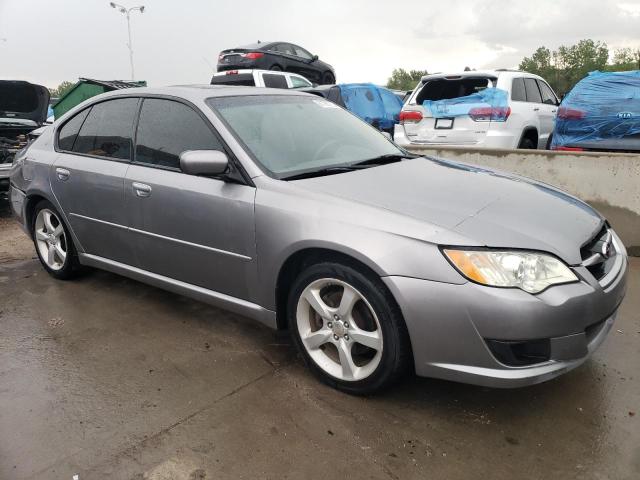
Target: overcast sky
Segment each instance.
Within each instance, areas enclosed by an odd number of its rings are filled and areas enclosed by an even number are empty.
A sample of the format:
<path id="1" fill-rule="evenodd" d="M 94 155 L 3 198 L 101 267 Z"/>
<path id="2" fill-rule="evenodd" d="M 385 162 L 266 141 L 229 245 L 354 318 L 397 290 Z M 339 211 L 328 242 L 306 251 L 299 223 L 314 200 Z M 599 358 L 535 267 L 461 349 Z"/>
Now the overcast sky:
<path id="1" fill-rule="evenodd" d="M 383 84 L 394 67 L 435 71 L 459 70 L 465 67 L 516 67 L 523 56 L 530 55 L 540 44 L 553 48 L 587 38 L 605 41 L 611 49 L 628 46 L 640 48 L 640 0 L 538 0 L 533 2 L 517 0 L 453 0 L 439 1 L 417 0 L 145 0 L 141 3 L 120 0 L 126 6 L 146 5 L 145 14 L 133 13 L 132 23 L 136 76 L 154 86 L 189 83 L 208 83 L 220 50 L 257 41 L 283 40 L 300 44 L 336 68 L 338 82 L 369 81 Z M 125 16 L 109 7 L 109 0 L 0 0 L 0 46 L 1 78 L 6 79 L 23 79 L 53 87 L 65 80 L 74 81 L 81 76 L 103 79 L 126 79 L 130 77 Z"/>

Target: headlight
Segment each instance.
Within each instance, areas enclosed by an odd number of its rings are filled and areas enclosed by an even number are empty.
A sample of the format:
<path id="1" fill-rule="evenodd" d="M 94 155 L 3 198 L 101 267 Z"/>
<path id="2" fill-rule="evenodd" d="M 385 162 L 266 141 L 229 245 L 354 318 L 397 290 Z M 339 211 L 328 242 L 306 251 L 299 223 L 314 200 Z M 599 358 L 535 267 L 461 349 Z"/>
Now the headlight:
<path id="1" fill-rule="evenodd" d="M 550 255 L 533 252 L 507 251 L 475 250 L 462 250 L 444 249 L 444 254 L 463 276 L 473 281 L 484 285 L 496 287 L 516 287 L 533 294 L 538 293 L 553 285 L 568 283 L 579 280 L 575 274 L 560 260 Z"/>

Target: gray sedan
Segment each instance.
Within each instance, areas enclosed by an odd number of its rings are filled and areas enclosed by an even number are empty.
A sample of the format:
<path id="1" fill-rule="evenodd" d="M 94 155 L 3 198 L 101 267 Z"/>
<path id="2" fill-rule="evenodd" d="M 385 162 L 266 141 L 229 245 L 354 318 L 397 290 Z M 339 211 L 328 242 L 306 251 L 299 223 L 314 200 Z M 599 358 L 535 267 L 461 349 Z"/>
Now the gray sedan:
<path id="1" fill-rule="evenodd" d="M 249 316 L 275 329 L 290 329 L 294 343 L 310 369 L 328 384 L 351 393 L 368 394 L 387 386 L 407 372 L 488 386 L 511 387 L 543 382 L 579 365 L 605 340 L 625 292 L 628 263 L 625 247 L 605 219 L 583 202 L 550 186 L 508 174 L 443 160 L 410 155 L 365 123 L 329 101 L 299 92 L 239 87 L 192 86 L 118 91 L 92 98 L 66 114 L 16 158 L 11 178 L 11 200 L 14 212 L 32 238 L 44 269 L 59 280 L 73 277 L 84 265 L 104 269 Z"/>

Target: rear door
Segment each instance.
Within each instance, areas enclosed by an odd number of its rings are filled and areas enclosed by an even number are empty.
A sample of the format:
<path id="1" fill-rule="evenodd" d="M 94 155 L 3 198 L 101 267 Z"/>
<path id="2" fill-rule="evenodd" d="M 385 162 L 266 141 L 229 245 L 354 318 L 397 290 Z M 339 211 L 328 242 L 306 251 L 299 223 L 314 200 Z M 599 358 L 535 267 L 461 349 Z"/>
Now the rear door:
<path id="1" fill-rule="evenodd" d="M 141 108 L 136 137 L 135 158 L 125 178 L 125 200 L 139 267 L 159 275 L 240 298 L 248 298 L 247 274 L 255 268 L 254 204 L 255 188 L 244 184 L 230 183 L 218 178 L 189 175 L 180 171 L 179 155 L 185 150 L 226 150 L 210 124 L 194 107 L 178 101 L 164 98 L 145 98 Z"/>
<path id="2" fill-rule="evenodd" d="M 411 142 L 422 143 L 472 145 L 483 139 L 487 132 L 491 122 L 487 121 L 475 121 L 468 115 L 455 115 L 447 116 L 446 106 L 441 109 L 442 103 L 431 103 L 468 96 L 495 85 L 496 78 L 487 76 L 441 76 L 427 79 L 424 85 L 417 91 L 403 110 L 418 111 L 422 114 L 422 118 L 419 122 L 404 123 L 405 134 Z"/>
<path id="3" fill-rule="evenodd" d="M 85 252 L 127 264 L 133 264 L 134 258 L 127 231 L 127 214 L 124 203 L 124 179 L 131 160 L 133 145 L 133 126 L 140 99 L 131 97 L 108 100 L 95 104 L 76 115 L 63 125 L 59 131 L 57 147 L 61 152 L 55 162 L 50 179 L 52 189 L 66 216 L 67 220 Z"/>
<path id="4" fill-rule="evenodd" d="M 540 148 L 546 148 L 549 138 L 555 127 L 555 120 L 559 103 L 557 97 L 549 85 L 544 80 L 537 79 L 538 86 L 540 90 L 542 98 L 542 104 L 540 107 L 540 115 L 541 119 L 540 123 L 541 127 L 540 136 Z"/>
<path id="5" fill-rule="evenodd" d="M 537 148 L 545 148 L 547 139 L 553 128 L 553 116 L 547 112 L 542 100 L 542 95 L 536 79 L 531 77 L 525 77 L 524 82 L 527 101 L 531 117 L 528 124 L 536 128 L 538 132 L 538 141 Z"/>

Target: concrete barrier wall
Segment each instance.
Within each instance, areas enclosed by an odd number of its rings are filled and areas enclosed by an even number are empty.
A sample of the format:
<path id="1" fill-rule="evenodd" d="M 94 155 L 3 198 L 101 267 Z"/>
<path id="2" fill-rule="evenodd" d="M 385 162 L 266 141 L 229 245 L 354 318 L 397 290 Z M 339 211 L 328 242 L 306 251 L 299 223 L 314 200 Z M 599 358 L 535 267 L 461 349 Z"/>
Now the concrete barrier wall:
<path id="1" fill-rule="evenodd" d="M 456 147 L 440 148 L 411 147 L 410 151 L 423 155 L 429 155 L 516 173 L 553 185 L 574 195 L 590 204 L 606 217 L 618 233 L 627 247 L 630 255 L 640 256 L 640 155 L 585 152 L 565 152 L 506 150 L 482 150 Z"/>

